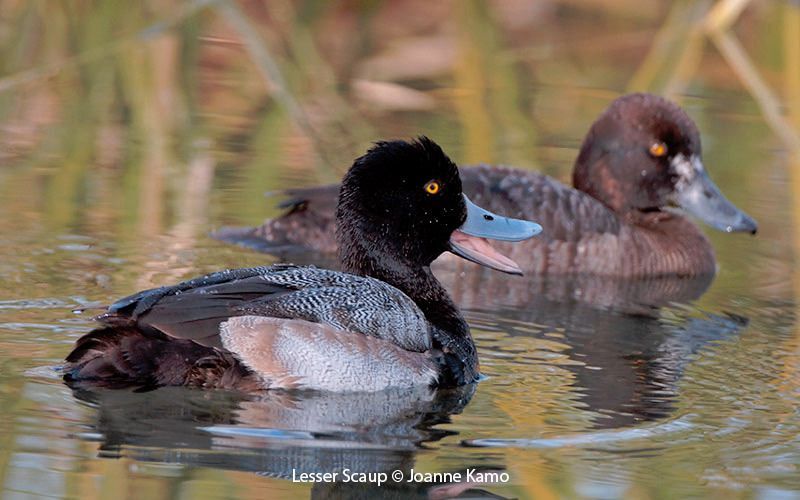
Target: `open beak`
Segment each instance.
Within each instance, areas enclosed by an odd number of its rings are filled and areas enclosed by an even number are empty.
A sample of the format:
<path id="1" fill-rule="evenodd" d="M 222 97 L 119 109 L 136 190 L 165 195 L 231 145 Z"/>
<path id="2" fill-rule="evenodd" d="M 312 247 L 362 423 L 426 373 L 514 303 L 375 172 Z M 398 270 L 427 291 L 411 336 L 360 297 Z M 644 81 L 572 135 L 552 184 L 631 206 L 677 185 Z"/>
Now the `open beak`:
<path id="1" fill-rule="evenodd" d="M 467 217 L 463 225 L 452 233 L 450 240 L 450 251 L 458 256 L 487 267 L 506 273 L 522 275 L 521 269 L 514 261 L 500 253 L 491 246 L 487 239 L 515 242 L 528 239 L 540 233 L 543 229 L 538 223 L 509 218 L 494 214 L 474 204 L 464 194 L 464 199 L 467 210 Z"/>
<path id="2" fill-rule="evenodd" d="M 699 157 L 693 155 L 689 158 L 679 155 L 673 159 L 673 167 L 680 177 L 672 201 L 690 214 L 698 218 L 715 229 L 726 232 L 748 232 L 754 235 L 757 231 L 757 222 L 731 203 L 721 192 L 707 174 Z"/>

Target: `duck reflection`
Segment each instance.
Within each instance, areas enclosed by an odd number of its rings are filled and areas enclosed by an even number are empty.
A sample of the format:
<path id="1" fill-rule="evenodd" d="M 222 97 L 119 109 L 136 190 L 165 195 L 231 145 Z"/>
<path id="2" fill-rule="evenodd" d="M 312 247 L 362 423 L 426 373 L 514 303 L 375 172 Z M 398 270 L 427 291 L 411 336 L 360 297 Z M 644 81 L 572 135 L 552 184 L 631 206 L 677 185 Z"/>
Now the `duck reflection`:
<path id="1" fill-rule="evenodd" d="M 425 387 L 393 389 L 371 393 L 280 392 L 273 391 L 250 394 L 230 391 L 204 391 L 175 387 L 165 387 L 143 393 L 133 391 L 74 389 L 74 396 L 97 409 L 96 431 L 102 438 L 102 448 L 106 454 L 138 448 L 155 447 L 171 448 L 182 447 L 206 450 L 231 447 L 257 450 L 275 446 L 282 449 L 309 448 L 321 453 L 320 461 L 329 460 L 338 447 L 349 457 L 351 469 L 361 471 L 382 470 L 372 457 L 362 462 L 357 456 L 362 452 L 378 452 L 393 456 L 398 452 L 413 451 L 424 443 L 441 439 L 450 433 L 433 427 L 448 421 L 450 415 L 461 412 L 471 398 L 476 386 L 472 384 L 457 389 L 436 391 Z M 313 459 L 309 464 L 296 463 L 286 469 L 320 471 Z M 280 476 L 281 467 L 270 469 Z"/>
<path id="2" fill-rule="evenodd" d="M 677 398 L 679 383 L 687 367 L 699 351 L 713 343 L 736 335 L 748 325 L 748 319 L 740 316 L 707 314 L 699 317 L 687 317 L 668 321 L 647 317 L 614 314 L 583 307 L 573 308 L 568 315 L 559 315 L 559 303 L 541 301 L 542 309 L 510 313 L 507 318 L 551 326 L 564 332 L 565 341 L 571 348 L 570 357 L 582 363 L 565 367 L 576 374 L 575 384 L 582 396 L 581 400 L 596 416 L 594 423 L 596 428 L 623 428 L 643 422 L 667 418 L 674 410 L 674 403 Z"/>
<path id="3" fill-rule="evenodd" d="M 253 394 L 222 391 L 201 391 L 178 387 L 167 387 L 143 393 L 129 391 L 74 389 L 74 396 L 97 409 L 97 415 L 92 432 L 85 433 L 82 438 L 100 441 L 100 455 L 108 458 L 125 457 L 143 461 L 154 461 L 250 471 L 263 475 L 291 480 L 305 473 L 338 472 L 339 482 L 314 483 L 311 498 L 388 496 L 425 498 L 450 486 L 466 491 L 479 492 L 478 485 L 399 482 L 391 481 L 391 472 L 401 470 L 407 478 L 414 465 L 416 452 L 427 444 L 455 433 L 434 427 L 450 421 L 450 416 L 461 412 L 473 396 L 476 385 L 472 384 L 455 389 L 434 391 L 426 388 L 388 390 L 374 393 L 292 393 L 275 391 Z M 341 481 L 345 469 L 350 475 L 386 473 L 387 483 Z M 487 492 L 482 492 L 486 498 L 501 498 Z"/>
<path id="4" fill-rule="evenodd" d="M 576 387 L 588 409 L 596 414 L 596 428 L 619 428 L 666 417 L 672 413 L 680 379 L 697 352 L 709 345 L 736 335 L 748 325 L 748 318 L 730 313 L 714 314 L 701 312 L 688 304 L 701 296 L 711 283 L 713 276 L 683 278 L 671 276 L 636 280 L 582 275 L 496 279 L 490 274 L 464 268 L 452 260 L 438 265 L 438 275 L 461 308 L 491 319 L 495 327 L 513 336 L 537 336 L 526 325 L 537 325 L 536 331 L 562 332 L 570 359 L 580 362 L 566 367 L 576 375 Z"/>

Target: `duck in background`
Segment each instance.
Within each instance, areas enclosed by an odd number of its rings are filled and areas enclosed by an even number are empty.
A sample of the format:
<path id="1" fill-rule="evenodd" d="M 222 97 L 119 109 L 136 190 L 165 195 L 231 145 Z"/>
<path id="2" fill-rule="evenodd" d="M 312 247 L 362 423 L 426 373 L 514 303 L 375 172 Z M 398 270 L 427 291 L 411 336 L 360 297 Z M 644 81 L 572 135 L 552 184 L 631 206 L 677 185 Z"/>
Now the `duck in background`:
<path id="1" fill-rule="evenodd" d="M 79 339 L 64 366 L 64 380 L 72 386 L 134 387 L 185 386 L 249 390 L 272 389 L 304 389 L 346 392 L 368 391 L 423 385 L 440 387 L 465 385 L 478 379 L 478 359 L 468 324 L 428 266 L 445 250 L 501 271 L 520 275 L 519 266 L 495 250 L 484 237 L 514 242 L 530 238 L 542 230 L 537 223 L 505 218 L 481 209 L 464 197 L 457 167 L 432 140 L 422 137 L 414 142 L 381 142 L 357 159 L 343 179 L 336 214 L 338 243 L 343 272 L 289 265 L 228 270 L 199 277 L 176 285 L 144 291 L 118 301 L 98 318 L 102 326 Z"/>
<path id="2" fill-rule="evenodd" d="M 701 230 L 681 213 L 671 208 L 678 207 L 716 229 L 727 232 L 756 233 L 757 223 L 725 198 L 709 176 L 702 162 L 700 134 L 693 120 L 677 105 L 661 97 L 649 94 L 629 94 L 616 99 L 593 124 L 585 138 L 573 170 L 573 187 L 569 187 L 550 177 L 539 173 L 504 167 L 481 165 L 461 169 L 464 191 L 471 199 L 493 211 L 509 216 L 540 221 L 546 230 L 542 237 L 502 249 L 528 274 L 590 274 L 623 278 L 715 275 L 716 263 L 713 248 Z M 255 228 L 223 228 L 212 235 L 219 239 L 252 247 L 282 257 L 299 251 L 336 252 L 334 209 L 339 186 L 332 185 L 286 191 L 289 199 L 281 205 L 287 212 Z"/>

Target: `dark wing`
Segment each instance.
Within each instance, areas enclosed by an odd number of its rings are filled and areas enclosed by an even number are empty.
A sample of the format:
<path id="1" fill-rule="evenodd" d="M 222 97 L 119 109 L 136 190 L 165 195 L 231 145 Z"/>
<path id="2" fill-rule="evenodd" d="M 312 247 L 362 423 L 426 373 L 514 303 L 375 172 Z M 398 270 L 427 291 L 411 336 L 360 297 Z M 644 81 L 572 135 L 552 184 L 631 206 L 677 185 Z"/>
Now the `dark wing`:
<path id="1" fill-rule="evenodd" d="M 296 268 L 292 266 L 271 266 L 229 270 L 209 274 L 170 286 L 143 291 L 122 299 L 111 305 L 106 313 L 97 318 L 100 322 L 110 326 L 135 326 L 146 331 L 157 332 L 174 338 L 191 340 L 205 346 L 220 347 L 219 332 L 220 323 L 231 317 L 243 314 L 240 309 L 244 304 L 257 299 L 265 302 L 298 290 L 289 284 L 276 284 L 263 279 L 268 274 Z"/>
<path id="2" fill-rule="evenodd" d="M 287 264 L 280 264 L 272 266 L 262 266 L 219 271 L 191 279 L 174 285 L 145 290 L 121 299 L 112 304 L 107 313 L 127 315 L 134 319 L 151 309 L 151 307 L 165 297 L 186 292 L 194 293 L 204 290 L 213 290 L 215 285 L 227 285 L 241 282 L 243 291 L 249 290 L 244 284 L 246 279 L 258 277 L 273 272 L 289 269 L 295 269 L 299 266 Z"/>
<path id="3" fill-rule="evenodd" d="M 499 251 L 518 263 L 526 274 L 571 274 L 577 272 L 601 273 L 616 272 L 620 264 L 619 244 L 625 228 L 615 214 L 597 200 L 550 177 L 539 173 L 494 166 L 478 166 L 463 169 L 464 190 L 475 203 L 499 214 L 536 221 L 543 227 L 542 233 L 531 239 L 517 243 L 492 243 Z"/>

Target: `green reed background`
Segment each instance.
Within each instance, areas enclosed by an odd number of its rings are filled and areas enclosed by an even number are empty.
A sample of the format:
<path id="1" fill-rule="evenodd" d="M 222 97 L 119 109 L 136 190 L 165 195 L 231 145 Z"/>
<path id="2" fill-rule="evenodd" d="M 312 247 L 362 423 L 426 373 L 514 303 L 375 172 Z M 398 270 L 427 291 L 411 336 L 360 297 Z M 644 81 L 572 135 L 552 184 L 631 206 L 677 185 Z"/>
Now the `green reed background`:
<path id="1" fill-rule="evenodd" d="M 24 176 L 37 185 L 23 197 L 6 192 L 2 198 L 15 203 L 42 203 L 52 229 L 102 224 L 117 227 L 121 235 L 150 236 L 180 222 L 191 226 L 197 206 L 212 206 L 213 188 L 226 183 L 229 171 L 246 180 L 235 202 L 237 217 L 253 223 L 265 214 L 262 193 L 281 176 L 312 182 L 336 180 L 351 159 L 378 137 L 407 134 L 409 129 L 435 134 L 461 162 L 493 161 L 538 168 L 563 177 L 573 157 L 573 148 L 546 147 L 548 138 L 566 134 L 577 140 L 589 125 L 583 117 L 600 111 L 614 91 L 646 90 L 678 96 L 751 89 L 748 72 L 735 68 L 715 50 L 715 37 L 706 27 L 715 12 L 713 2 L 541 2 L 532 7 L 523 2 L 327 2 L 95 2 L 3 1 L 0 53 L 0 121 L 4 176 Z M 764 2 L 752 7 L 725 32 L 741 38 L 768 88 L 774 89 L 781 121 L 769 124 L 788 150 L 797 150 L 798 10 L 788 2 Z M 572 31 L 558 31 L 557 23 L 563 15 L 573 18 Z M 85 209 L 75 200 L 109 208 L 101 215 Z M 769 121 L 769 98 L 754 94 L 753 107 L 766 106 Z M 15 190 L 19 181 L 3 183 Z"/>

